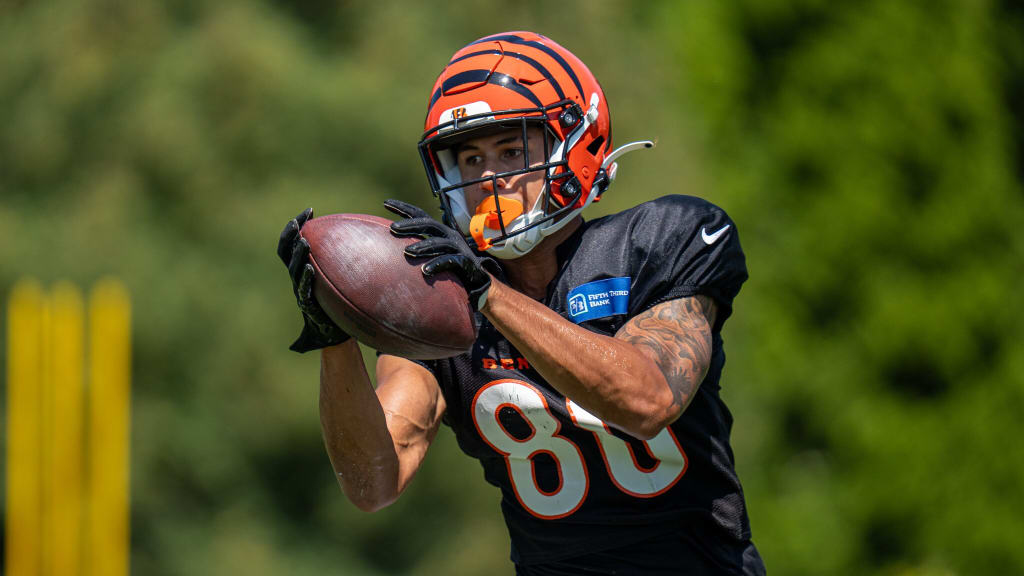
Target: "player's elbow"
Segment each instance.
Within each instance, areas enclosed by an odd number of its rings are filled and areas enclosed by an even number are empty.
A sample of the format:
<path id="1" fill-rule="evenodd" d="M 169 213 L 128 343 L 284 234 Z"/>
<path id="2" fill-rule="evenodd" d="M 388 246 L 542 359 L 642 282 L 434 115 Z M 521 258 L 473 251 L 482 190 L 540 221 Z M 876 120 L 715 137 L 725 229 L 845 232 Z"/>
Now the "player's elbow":
<path id="1" fill-rule="evenodd" d="M 673 402 L 671 404 L 665 407 L 655 425 L 656 430 L 655 435 L 659 433 L 679 419 L 686 407 Z"/>
<path id="2" fill-rule="evenodd" d="M 676 396 L 672 391 L 670 386 L 661 378 L 660 385 L 650 388 L 654 390 L 645 400 L 640 407 L 635 419 L 634 429 L 631 433 L 640 440 L 650 440 L 659 434 L 678 419 L 685 408 L 678 400 Z"/>
<path id="3" fill-rule="evenodd" d="M 627 413 L 622 415 L 619 426 L 623 431 L 640 440 L 650 440 L 659 434 L 679 417 L 681 410 L 676 410 L 674 399 L 671 393 L 654 392 L 643 397 L 634 397 L 627 408 Z"/>
<path id="4" fill-rule="evenodd" d="M 668 409 L 655 411 L 654 413 L 638 419 L 637 423 L 630 428 L 632 429 L 626 431 L 638 439 L 646 441 L 654 438 L 670 425 L 677 420 L 682 411 L 677 411 L 667 408 Z"/>
<path id="5" fill-rule="evenodd" d="M 609 404 L 598 416 L 610 423 L 620 430 L 640 440 L 650 440 L 662 432 L 665 428 L 678 419 L 684 408 L 678 399 L 676 393 L 654 361 L 638 354 L 634 363 L 627 369 L 605 374 L 606 382 L 610 383 L 609 388 L 614 391 L 605 399 Z"/>
<path id="6" fill-rule="evenodd" d="M 625 433 L 640 440 L 648 440 L 659 434 L 663 426 L 659 426 L 659 420 L 648 403 L 635 401 L 627 404 L 619 403 L 613 411 L 606 412 L 600 416 L 602 420 Z"/>

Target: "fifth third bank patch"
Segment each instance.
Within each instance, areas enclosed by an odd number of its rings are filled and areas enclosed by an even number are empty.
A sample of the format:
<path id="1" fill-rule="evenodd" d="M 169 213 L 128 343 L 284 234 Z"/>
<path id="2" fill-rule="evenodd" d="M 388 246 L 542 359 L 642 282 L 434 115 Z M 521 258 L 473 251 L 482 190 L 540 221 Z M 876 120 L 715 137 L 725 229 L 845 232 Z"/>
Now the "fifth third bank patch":
<path id="1" fill-rule="evenodd" d="M 628 310 L 630 282 L 631 278 L 627 276 L 595 281 L 580 285 L 571 290 L 567 297 L 567 307 L 570 319 L 577 324 L 586 321 L 619 314 L 626 314 Z"/>

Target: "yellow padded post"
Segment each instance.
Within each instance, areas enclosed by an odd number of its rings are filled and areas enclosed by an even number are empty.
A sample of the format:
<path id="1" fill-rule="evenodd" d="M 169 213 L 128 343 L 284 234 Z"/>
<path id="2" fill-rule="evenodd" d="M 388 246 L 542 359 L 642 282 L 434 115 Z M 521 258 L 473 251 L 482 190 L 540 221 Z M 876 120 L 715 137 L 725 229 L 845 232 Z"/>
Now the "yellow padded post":
<path id="1" fill-rule="evenodd" d="M 45 563 L 51 576 L 79 576 L 82 559 L 83 452 L 85 448 L 84 436 L 84 337 L 83 300 L 80 290 L 70 283 L 60 282 L 52 288 L 49 311 L 50 323 L 49 387 L 47 413 L 48 440 L 46 480 L 45 484 L 48 494 L 43 498 L 46 505 L 45 548 L 49 556 Z"/>
<path id="2" fill-rule="evenodd" d="M 9 297 L 7 323 L 7 469 L 5 544 L 5 574 L 12 576 L 34 576 L 41 573 L 42 505 L 41 483 L 42 477 L 41 447 L 42 443 L 42 390 L 43 296 L 40 286 L 32 281 L 23 281 L 14 287 Z"/>
<path id="3" fill-rule="evenodd" d="M 91 292 L 89 306 L 89 423 L 88 522 L 86 532 L 86 576 L 126 576 L 129 572 L 129 497 L 129 461 L 131 344 L 130 337 L 131 313 L 129 297 L 123 286 L 115 280 L 105 280 L 98 283 Z"/>

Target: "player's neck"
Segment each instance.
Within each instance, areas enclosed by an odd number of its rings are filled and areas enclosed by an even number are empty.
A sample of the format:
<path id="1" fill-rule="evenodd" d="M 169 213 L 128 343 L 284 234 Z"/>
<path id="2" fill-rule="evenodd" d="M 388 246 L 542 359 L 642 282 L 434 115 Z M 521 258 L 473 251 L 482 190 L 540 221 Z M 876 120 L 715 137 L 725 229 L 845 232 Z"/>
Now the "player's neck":
<path id="1" fill-rule="evenodd" d="M 554 278 L 558 271 L 557 247 L 572 235 L 575 230 L 582 224 L 582 219 L 577 217 L 563 228 L 543 241 L 526 255 L 516 259 L 504 261 L 503 266 L 510 286 L 536 300 L 543 300 L 547 294 L 547 287 Z"/>

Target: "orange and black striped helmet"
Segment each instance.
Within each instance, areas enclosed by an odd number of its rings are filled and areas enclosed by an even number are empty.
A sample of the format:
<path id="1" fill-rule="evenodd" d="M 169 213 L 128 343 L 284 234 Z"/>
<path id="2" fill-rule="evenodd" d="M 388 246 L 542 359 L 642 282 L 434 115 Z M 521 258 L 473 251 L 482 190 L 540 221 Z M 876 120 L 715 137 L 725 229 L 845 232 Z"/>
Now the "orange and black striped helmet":
<path id="1" fill-rule="evenodd" d="M 549 38 L 532 32 L 518 31 L 490 35 L 473 42 L 456 52 L 439 76 L 430 94 L 424 132 L 419 148 L 433 192 L 440 198 L 448 223 L 475 240 L 479 248 L 506 259 L 525 254 L 543 238 L 568 221 L 591 202 L 597 200 L 610 181 L 604 165 L 612 146 L 609 110 L 603 90 L 588 68 L 573 54 Z M 527 126 L 544 126 L 544 162 L 531 165 L 527 153 L 523 169 L 463 182 L 451 148 L 453 144 L 486 130 L 521 128 L 525 142 Z M 488 234 L 470 232 L 470 221 L 476 207 L 466 206 L 462 189 L 488 179 L 492 180 L 536 170 L 545 172 L 545 187 L 535 207 L 528 207 L 512 221 L 502 221 L 502 210 L 497 210 Z M 493 186 L 494 206 L 498 206 L 497 185 Z"/>

